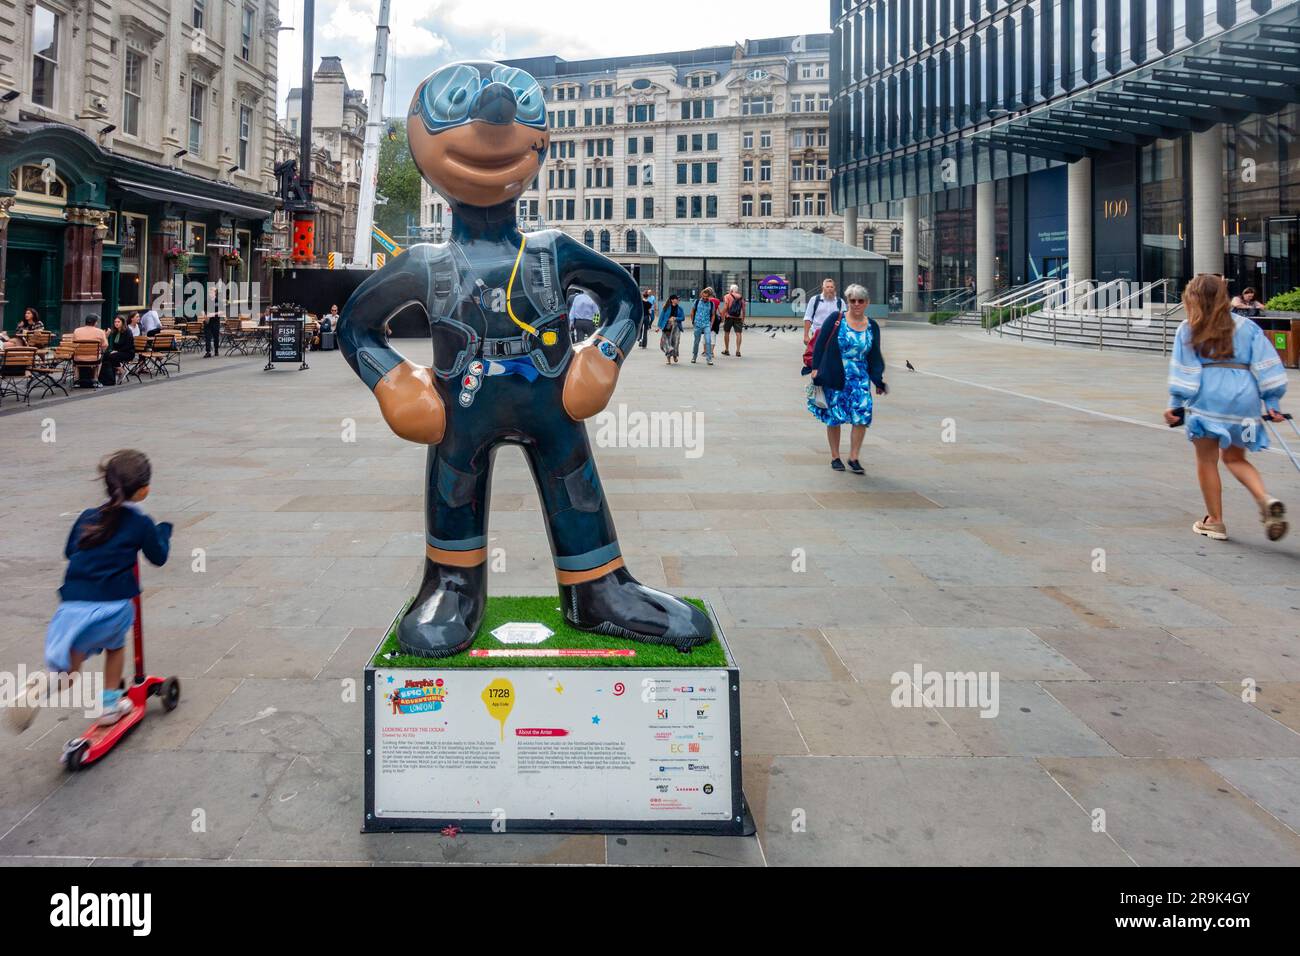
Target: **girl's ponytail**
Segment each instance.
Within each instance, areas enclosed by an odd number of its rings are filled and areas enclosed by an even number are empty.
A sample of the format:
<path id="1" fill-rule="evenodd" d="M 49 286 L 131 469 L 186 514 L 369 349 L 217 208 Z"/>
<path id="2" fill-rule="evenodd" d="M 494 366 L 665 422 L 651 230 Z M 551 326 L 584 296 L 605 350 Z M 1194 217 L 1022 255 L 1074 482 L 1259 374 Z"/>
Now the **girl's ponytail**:
<path id="1" fill-rule="evenodd" d="M 151 479 L 151 465 L 146 455 L 136 450 L 122 450 L 113 454 L 99 465 L 99 472 L 105 483 L 109 500 L 101 506 L 96 517 L 85 526 L 78 541 L 78 547 L 83 549 L 96 547 L 111 539 L 121 520 L 123 509 L 139 490 L 149 484 Z"/>

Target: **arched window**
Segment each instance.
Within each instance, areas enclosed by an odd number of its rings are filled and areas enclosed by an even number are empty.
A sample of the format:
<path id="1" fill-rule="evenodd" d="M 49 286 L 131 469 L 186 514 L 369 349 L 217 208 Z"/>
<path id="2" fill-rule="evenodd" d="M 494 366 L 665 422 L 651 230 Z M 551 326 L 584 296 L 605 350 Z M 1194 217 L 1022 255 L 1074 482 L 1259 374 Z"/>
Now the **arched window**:
<path id="1" fill-rule="evenodd" d="M 638 251 L 638 238 L 636 230 L 627 230 L 625 240 L 626 251 L 632 253 Z"/>
<path id="2" fill-rule="evenodd" d="M 583 242 L 589 247 L 594 248 L 594 231 L 589 229 L 584 231 L 583 238 Z"/>
<path id="3" fill-rule="evenodd" d="M 902 231 L 898 229 L 891 230 L 890 241 L 890 251 L 894 253 L 898 253 L 902 251 Z"/>
<path id="4" fill-rule="evenodd" d="M 14 190 L 20 200 L 24 199 L 61 206 L 66 205 L 67 191 L 66 182 L 55 173 L 52 161 L 48 167 L 38 164 L 23 165 L 11 171 L 9 179 L 10 188 Z"/>
<path id="5" fill-rule="evenodd" d="M 609 230 L 602 230 L 600 234 L 600 252 L 609 252 L 611 249 L 611 235 Z"/>

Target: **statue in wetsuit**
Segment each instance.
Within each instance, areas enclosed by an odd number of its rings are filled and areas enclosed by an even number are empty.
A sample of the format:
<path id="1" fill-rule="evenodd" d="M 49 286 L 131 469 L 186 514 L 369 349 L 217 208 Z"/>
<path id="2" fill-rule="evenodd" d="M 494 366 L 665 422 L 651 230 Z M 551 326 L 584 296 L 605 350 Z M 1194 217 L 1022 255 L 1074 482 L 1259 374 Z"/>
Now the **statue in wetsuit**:
<path id="1" fill-rule="evenodd" d="M 623 268 L 557 230 L 523 234 L 517 229 L 516 200 L 537 176 L 548 149 L 545 102 L 537 80 L 521 70 L 489 62 L 463 62 L 442 67 L 418 87 L 407 119 L 410 150 L 423 175 L 453 206 L 451 242 L 416 245 L 365 281 L 348 300 L 339 322 L 338 339 L 347 362 L 374 393 L 389 427 L 401 438 L 427 445 L 426 556 L 422 586 L 397 630 L 403 652 L 428 657 L 451 656 L 472 644 L 482 619 L 486 597 L 487 524 L 493 456 L 501 444 L 521 445 L 540 491 L 565 618 L 579 629 L 686 649 L 711 639 L 709 617 L 685 601 L 639 584 L 626 569 L 582 421 L 605 409 L 642 315 L 639 288 Z M 434 357 L 431 369 L 413 364 L 389 345 L 387 322 L 410 306 L 422 309 L 430 320 Z M 570 289 L 586 290 L 600 305 L 600 330 L 577 345 L 571 344 L 564 302 Z"/>

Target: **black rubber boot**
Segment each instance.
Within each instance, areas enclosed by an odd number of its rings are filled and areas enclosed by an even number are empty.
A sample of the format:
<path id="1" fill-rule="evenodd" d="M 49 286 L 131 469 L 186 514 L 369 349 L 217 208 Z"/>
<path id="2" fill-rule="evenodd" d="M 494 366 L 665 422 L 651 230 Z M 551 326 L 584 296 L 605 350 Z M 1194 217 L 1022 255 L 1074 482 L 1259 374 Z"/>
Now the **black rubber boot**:
<path id="1" fill-rule="evenodd" d="M 424 578 L 414 602 L 400 621 L 397 631 L 400 648 L 403 653 L 423 657 L 438 658 L 450 656 L 466 649 L 473 643 L 484 614 L 486 598 L 486 563 L 470 568 L 463 568 L 437 563 L 426 558 Z"/>
<path id="2" fill-rule="evenodd" d="M 620 567 L 597 579 L 580 584 L 559 586 L 564 616 L 574 626 L 583 630 L 655 644 L 670 645 L 682 650 L 707 643 L 712 638 L 712 627 L 708 616 L 695 606 L 677 597 L 645 586 L 636 581 L 626 569 Z"/>

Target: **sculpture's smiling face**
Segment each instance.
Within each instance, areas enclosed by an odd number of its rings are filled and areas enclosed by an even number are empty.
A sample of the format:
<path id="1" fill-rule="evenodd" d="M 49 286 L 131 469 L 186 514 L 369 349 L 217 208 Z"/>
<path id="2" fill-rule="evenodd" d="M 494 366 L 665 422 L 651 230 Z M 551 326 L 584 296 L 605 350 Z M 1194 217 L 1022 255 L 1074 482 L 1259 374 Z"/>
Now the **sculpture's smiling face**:
<path id="1" fill-rule="evenodd" d="M 478 207 L 492 206 L 516 198 L 531 184 L 542 164 L 549 144 L 544 97 L 537 81 L 524 71 L 490 62 L 461 62 L 441 68 L 417 87 L 408 118 L 408 141 L 413 158 L 425 179 L 447 198 Z"/>

